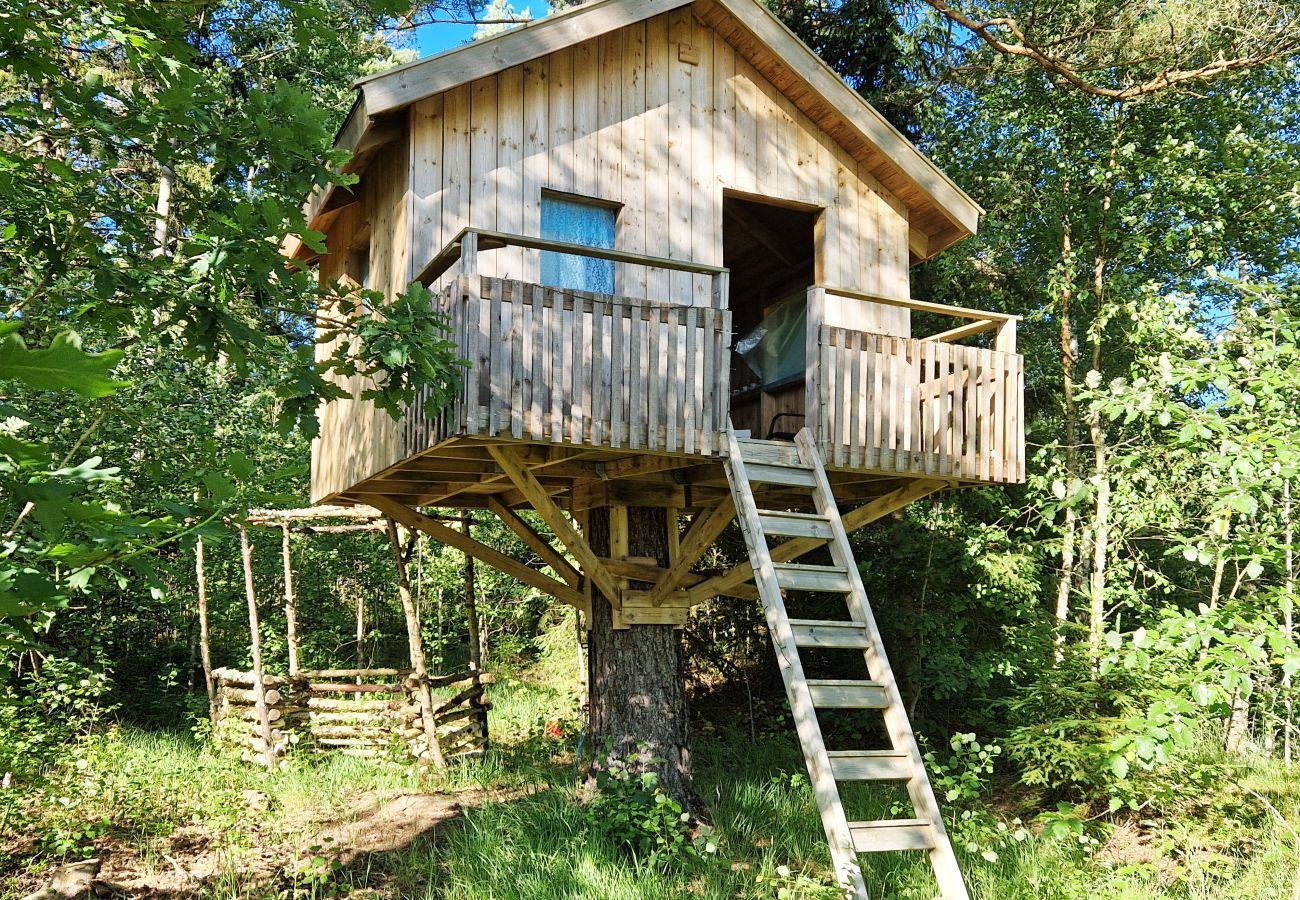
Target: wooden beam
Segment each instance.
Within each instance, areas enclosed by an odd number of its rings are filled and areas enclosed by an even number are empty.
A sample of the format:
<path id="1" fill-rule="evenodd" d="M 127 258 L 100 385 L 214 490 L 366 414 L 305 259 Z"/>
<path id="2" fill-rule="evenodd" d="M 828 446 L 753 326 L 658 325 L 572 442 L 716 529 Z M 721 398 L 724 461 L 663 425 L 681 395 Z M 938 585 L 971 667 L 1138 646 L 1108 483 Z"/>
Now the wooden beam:
<path id="1" fill-rule="evenodd" d="M 918 479 L 898 489 L 842 515 L 842 522 L 847 533 L 854 531 L 935 492 L 955 485 L 955 482 Z M 724 595 L 738 584 L 743 584 L 754 576 L 749 563 L 744 563 L 687 590 L 692 603 L 700 603 L 716 595 Z M 789 562 L 829 542 L 816 538 L 797 538 L 781 543 L 770 551 L 773 563 Z"/>
<path id="2" fill-rule="evenodd" d="M 372 504 L 394 520 L 412 529 L 421 531 L 438 541 L 453 547 L 528 585 L 552 596 L 586 613 L 587 605 L 582 594 L 563 582 L 549 577 L 478 541 L 394 500 L 376 495 L 371 500 Z"/>
<path id="3" fill-rule="evenodd" d="M 489 495 L 487 499 L 487 507 L 494 513 L 527 545 L 535 552 L 572 587 L 579 588 L 581 583 L 581 575 L 564 556 L 551 545 L 549 541 L 535 531 L 513 510 L 503 504 L 494 496 Z"/>
<path id="4" fill-rule="evenodd" d="M 576 529 L 531 472 L 522 465 L 512 449 L 494 446 L 488 449 L 514 485 L 528 500 L 556 536 L 576 559 L 587 577 L 616 610 L 621 607 L 620 591 L 616 580 L 602 564 L 583 536 Z"/>
<path id="5" fill-rule="evenodd" d="M 996 323 L 990 319 L 981 319 L 921 339 L 924 340 L 947 342 L 951 342 L 1000 327 L 1000 323 Z"/>
<path id="6" fill-rule="evenodd" d="M 648 601 L 653 606 L 658 606 L 679 586 L 682 578 L 708 549 L 735 516 L 735 507 L 730 503 L 725 501 L 705 512 L 697 515 L 681 542 L 679 553 L 663 577 L 658 580 L 648 595 Z"/>
<path id="7" fill-rule="evenodd" d="M 635 559 L 618 559 L 602 558 L 602 561 L 611 572 L 618 577 L 652 584 L 657 582 L 665 576 L 668 570 L 648 562 Z M 675 596 L 689 598 L 692 606 L 699 602 L 689 597 L 689 592 L 685 590 L 709 580 L 711 576 L 690 572 L 681 577 L 680 583 L 683 590 L 675 592 Z M 749 600 L 759 600 L 758 591 L 751 585 L 739 583 L 719 592 L 720 595 Z"/>
<path id="8" fill-rule="evenodd" d="M 742 211 L 740 204 L 723 202 L 723 215 L 734 222 L 751 235 L 761 246 L 774 255 L 787 267 L 794 267 L 795 261 L 787 251 L 786 242 L 773 232 L 768 226 L 746 211 Z"/>
<path id="9" fill-rule="evenodd" d="M 1018 321 L 1022 319 L 1021 315 L 961 307 L 903 298 L 891 297 L 825 284 L 824 289 L 827 294 L 892 306 L 944 316 L 981 320 L 991 320 L 999 325 L 1006 320 Z"/>
<path id="10" fill-rule="evenodd" d="M 488 39 L 465 44 L 440 54 L 361 79 L 357 82 L 372 116 L 400 107 L 451 88 L 578 44 L 595 37 L 645 20 L 683 5 L 690 0 L 644 0 L 630 4 L 622 0 L 604 0 L 576 7 L 562 14 L 553 14 Z"/>

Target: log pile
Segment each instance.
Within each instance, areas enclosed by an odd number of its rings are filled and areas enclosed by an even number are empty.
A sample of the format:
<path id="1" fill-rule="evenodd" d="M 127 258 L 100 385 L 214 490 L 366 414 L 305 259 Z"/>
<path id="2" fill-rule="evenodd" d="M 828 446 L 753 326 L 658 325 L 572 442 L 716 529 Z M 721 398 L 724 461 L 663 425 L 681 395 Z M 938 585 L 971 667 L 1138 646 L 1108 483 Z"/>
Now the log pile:
<path id="1" fill-rule="evenodd" d="M 432 720 L 443 759 L 480 757 L 486 752 L 488 735 L 486 687 L 494 678 L 476 671 L 424 678 L 428 691 L 421 691 L 421 682 L 407 669 L 347 669 L 304 671 L 292 678 L 266 675 L 262 680 L 272 737 L 269 755 L 256 705 L 257 691 L 253 674 L 222 667 L 213 671 L 216 699 L 213 707 L 214 733 L 225 742 L 239 749 L 245 759 L 264 765 L 286 754 L 292 745 L 314 752 L 338 752 L 353 756 L 393 760 L 416 758 L 425 764 L 433 762 L 421 704 L 422 696 L 432 696 Z"/>

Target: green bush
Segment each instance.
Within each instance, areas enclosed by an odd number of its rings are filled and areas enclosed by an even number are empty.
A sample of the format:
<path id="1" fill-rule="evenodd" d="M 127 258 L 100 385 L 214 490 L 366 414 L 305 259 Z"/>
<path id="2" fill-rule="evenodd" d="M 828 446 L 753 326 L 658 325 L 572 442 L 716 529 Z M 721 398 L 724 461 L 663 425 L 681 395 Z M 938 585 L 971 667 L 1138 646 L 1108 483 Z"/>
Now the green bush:
<path id="1" fill-rule="evenodd" d="M 658 775 L 649 767 L 663 763 L 643 746 L 631 759 L 623 759 L 608 753 L 601 756 L 594 773 L 596 792 L 585 806 L 592 826 L 613 843 L 626 850 L 637 860 L 653 868 L 666 868 L 674 863 L 716 852 L 716 845 L 710 840 L 707 827 L 693 835 L 690 813 L 660 787 Z"/>

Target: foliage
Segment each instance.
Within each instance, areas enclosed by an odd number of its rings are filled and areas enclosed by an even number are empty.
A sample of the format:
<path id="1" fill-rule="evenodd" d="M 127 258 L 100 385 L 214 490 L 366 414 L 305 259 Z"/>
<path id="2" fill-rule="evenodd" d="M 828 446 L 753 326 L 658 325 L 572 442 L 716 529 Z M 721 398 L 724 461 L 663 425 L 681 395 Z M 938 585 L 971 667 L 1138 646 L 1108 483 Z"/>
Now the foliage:
<path id="1" fill-rule="evenodd" d="M 703 825 L 697 834 L 692 834 L 691 815 L 659 786 L 659 777 L 652 767 L 663 763 L 642 746 L 633 758 L 624 759 L 607 752 L 599 758 L 594 768 L 594 793 L 587 806 L 592 826 L 612 842 L 628 851 L 636 861 L 653 868 L 662 868 L 682 860 L 716 853 L 716 844 L 708 838 L 709 829 Z"/>

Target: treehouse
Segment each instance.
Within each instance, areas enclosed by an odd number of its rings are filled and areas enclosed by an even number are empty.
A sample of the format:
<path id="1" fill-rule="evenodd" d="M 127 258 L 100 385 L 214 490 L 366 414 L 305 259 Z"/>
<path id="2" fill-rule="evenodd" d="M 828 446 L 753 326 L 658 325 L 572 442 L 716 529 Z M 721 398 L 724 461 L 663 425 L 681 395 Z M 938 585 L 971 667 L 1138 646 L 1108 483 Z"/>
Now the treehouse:
<path id="1" fill-rule="evenodd" d="M 429 287 L 467 366 L 452 404 L 440 410 L 418 400 L 399 423 L 361 398 L 362 383 L 345 385 L 353 398 L 326 405 L 313 455 L 313 501 L 370 506 L 443 540 L 590 614 L 607 602 L 616 629 L 683 624 L 692 606 L 721 595 L 762 600 L 839 877 L 851 894 L 865 897 L 857 853 L 926 850 L 945 897 L 967 895 L 851 554 L 847 533 L 935 491 L 1024 480 L 1023 369 L 1013 315 L 912 299 L 909 269 L 974 233 L 982 210 L 755 0 L 604 0 L 368 78 L 337 140 L 359 182 L 318 192 L 306 206 L 311 226 L 327 234 L 325 254 L 291 246 L 289 253 L 319 265 L 320 275 L 396 294 L 416 280 Z M 437 506 L 485 507 L 501 517 L 556 573 L 553 578 L 418 513 Z M 599 553 L 584 526 L 590 510 L 667 508 L 672 526 L 666 561 L 630 555 L 619 515 L 612 515 L 607 549 Z M 854 822 L 844 811 L 837 785 L 852 780 L 902 782 L 917 812 L 911 819 Z M 827 708 L 878 710 L 891 741 L 882 751 L 827 750 L 817 715 Z M 865 653 L 865 679 L 810 678 L 799 657 L 808 647 Z M 694 571 L 710 545 L 733 519 L 744 533 L 750 563 L 722 572 Z M 807 591 L 844 597 L 843 619 L 799 619 L 788 610 Z M 534 509 L 563 546 L 559 549 L 517 514 Z M 828 546 L 833 565 L 803 565 L 796 558 Z"/>

